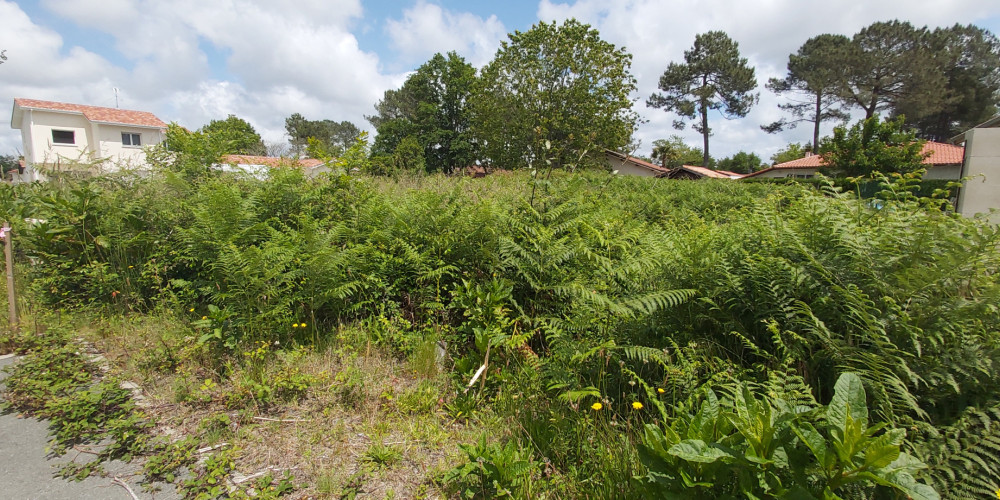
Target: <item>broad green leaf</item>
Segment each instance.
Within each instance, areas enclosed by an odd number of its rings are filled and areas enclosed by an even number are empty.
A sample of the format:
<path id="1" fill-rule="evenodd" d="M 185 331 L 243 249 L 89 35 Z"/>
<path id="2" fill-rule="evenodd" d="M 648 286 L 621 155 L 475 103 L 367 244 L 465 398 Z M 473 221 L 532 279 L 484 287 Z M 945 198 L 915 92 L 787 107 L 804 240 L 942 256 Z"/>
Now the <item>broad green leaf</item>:
<path id="1" fill-rule="evenodd" d="M 838 379 L 834 388 L 834 395 L 827 409 L 827 417 L 829 424 L 843 433 L 847 431 L 848 416 L 853 421 L 862 423 L 862 429 L 866 428 L 868 417 L 866 394 L 861 380 L 855 373 L 845 372 Z"/>
<path id="2" fill-rule="evenodd" d="M 829 452 L 826 439 L 808 422 L 802 422 L 801 424 L 793 425 L 793 430 L 802 442 L 808 447 L 823 469 L 829 467 L 828 458 Z"/>
<path id="3" fill-rule="evenodd" d="M 708 444 L 701 440 L 685 440 L 669 448 L 668 453 L 687 461 L 703 463 L 711 463 L 724 458 L 735 458 L 732 452 L 717 444 Z"/>

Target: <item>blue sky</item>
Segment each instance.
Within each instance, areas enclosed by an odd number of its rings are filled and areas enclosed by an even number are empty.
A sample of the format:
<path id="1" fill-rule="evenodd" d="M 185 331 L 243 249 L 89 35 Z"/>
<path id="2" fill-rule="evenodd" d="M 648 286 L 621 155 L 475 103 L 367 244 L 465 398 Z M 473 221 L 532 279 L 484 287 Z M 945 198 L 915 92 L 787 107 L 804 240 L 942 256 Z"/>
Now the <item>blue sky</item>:
<path id="1" fill-rule="evenodd" d="M 63 0 L 18 1 L 0 0 L 0 49 L 7 49 L 8 62 L 0 66 L 0 97 L 9 104 L 0 108 L 5 123 L 9 123 L 11 98 L 23 97 L 108 106 L 114 105 L 113 87 L 120 89 L 121 107 L 152 111 L 162 118 L 193 129 L 232 113 L 249 120 L 269 143 L 284 142 L 283 118 L 296 112 L 313 119 L 349 120 L 366 128 L 365 118 L 385 90 L 398 87 L 409 72 L 435 53 L 454 50 L 478 67 L 489 61 L 508 32 L 528 29 L 533 23 L 574 17 L 597 28 L 604 39 L 628 49 L 634 56 L 631 70 L 639 82 L 634 108 L 645 121 L 637 132 L 641 154 L 648 154 L 653 140 L 679 134 L 691 145 L 700 145 L 700 136 L 690 129 L 678 133 L 670 125 L 675 116 L 643 105 L 669 62 L 679 60 L 697 33 L 718 29 L 727 31 L 756 68 L 761 101 L 744 120 L 713 119 L 712 155 L 720 158 L 744 149 L 765 158 L 787 143 L 807 141 L 811 133 L 803 127 L 774 136 L 762 132 L 758 126 L 780 118 L 779 99 L 762 87 L 769 77 L 782 76 L 787 59 L 807 38 L 823 33 L 853 34 L 871 22 L 898 19 L 932 27 L 971 23 L 1000 33 L 1000 3 L 977 0 L 843 0 L 836 2 L 804 2 L 800 0 L 577 0 L 568 2 L 513 0 L 502 2 L 442 0 L 373 1 L 341 0 Z M 19 133 L 0 126 L 0 155 L 20 149 Z"/>

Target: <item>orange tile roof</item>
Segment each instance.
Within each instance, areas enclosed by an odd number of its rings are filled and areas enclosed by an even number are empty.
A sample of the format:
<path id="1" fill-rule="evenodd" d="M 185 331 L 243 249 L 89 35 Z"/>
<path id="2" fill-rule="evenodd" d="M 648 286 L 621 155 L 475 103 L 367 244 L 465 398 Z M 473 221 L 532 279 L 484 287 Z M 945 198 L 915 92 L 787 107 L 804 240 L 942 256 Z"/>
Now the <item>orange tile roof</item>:
<path id="1" fill-rule="evenodd" d="M 926 155 L 921 163 L 930 166 L 961 165 L 964 160 L 964 147 L 932 141 L 926 141 L 921 150 L 921 154 Z M 802 158 L 777 164 L 769 168 L 758 171 L 748 175 L 746 177 L 756 176 L 761 173 L 777 169 L 818 168 L 825 166 L 821 155 L 811 155 Z"/>
<path id="2" fill-rule="evenodd" d="M 262 165 L 270 167 L 291 167 L 310 168 L 325 164 L 322 160 L 310 158 L 297 159 L 293 158 L 241 155 L 226 155 L 222 158 L 223 163 L 241 165 Z"/>
<path id="3" fill-rule="evenodd" d="M 83 114 L 89 121 L 157 128 L 166 128 L 166 124 L 150 112 L 101 107 L 21 98 L 14 98 L 15 107 L 31 109 L 46 110 L 79 113 Z"/>

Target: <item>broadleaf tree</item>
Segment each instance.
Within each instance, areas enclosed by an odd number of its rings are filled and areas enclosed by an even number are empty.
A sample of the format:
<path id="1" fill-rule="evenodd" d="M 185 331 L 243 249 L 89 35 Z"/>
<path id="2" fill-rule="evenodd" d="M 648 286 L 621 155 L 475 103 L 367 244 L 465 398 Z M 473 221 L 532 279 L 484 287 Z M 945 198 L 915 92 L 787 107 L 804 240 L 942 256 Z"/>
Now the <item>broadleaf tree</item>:
<path id="1" fill-rule="evenodd" d="M 842 108 L 843 102 L 837 98 L 837 84 L 845 78 L 847 56 L 851 53 L 849 37 L 841 35 L 824 34 L 808 39 L 795 54 L 790 54 L 787 66 L 788 74 L 783 78 L 771 78 L 765 86 L 777 94 L 788 96 L 790 102 L 779 104 L 779 108 L 790 113 L 793 119 L 785 118 L 761 127 L 765 132 L 774 133 L 794 128 L 801 122 L 813 123 L 812 144 L 819 144 L 821 124 L 826 121 L 833 120 L 846 121 L 850 116 Z"/>
<path id="2" fill-rule="evenodd" d="M 399 156 L 404 151 L 408 154 L 412 153 L 414 143 L 419 145 L 423 156 L 418 162 L 406 161 L 407 165 L 421 164 L 428 171 L 450 173 L 475 162 L 475 150 L 468 104 L 475 78 L 475 69 L 454 51 L 446 55 L 436 54 L 413 73 L 399 90 L 388 90 L 376 107 L 377 115 L 366 117 L 378 132 L 373 149 L 373 156 L 382 157 Z"/>
<path id="3" fill-rule="evenodd" d="M 723 170 L 745 174 L 754 172 L 761 169 L 763 165 L 762 159 L 754 153 L 740 151 L 729 157 L 719 160 L 716 167 L 719 170 Z"/>
<path id="4" fill-rule="evenodd" d="M 484 161 L 494 167 L 511 168 L 541 167 L 568 168 L 587 160 L 588 154 L 604 149 L 621 150 L 630 145 L 639 116 L 632 108 L 633 101 L 630 96 L 637 88 L 636 80 L 630 73 L 632 54 L 602 39 L 597 30 L 574 19 L 561 23 L 538 23 L 525 32 L 515 31 L 501 45 L 493 60 L 484 67 L 477 82 L 472 103 L 474 133 Z"/>
<path id="5" fill-rule="evenodd" d="M 922 152 L 923 141 L 917 140 L 913 131 L 905 128 L 902 117 L 880 120 L 879 115 L 861 120 L 849 127 L 836 127 L 832 136 L 821 143 L 820 152 L 826 167 L 837 175 L 852 176 L 868 176 L 875 172 L 886 173 L 907 173 L 921 168 L 924 157 Z"/>
<path id="6" fill-rule="evenodd" d="M 208 124 L 201 128 L 200 132 L 208 137 L 210 141 L 218 145 L 220 151 L 224 154 L 263 155 L 266 150 L 261 137 L 250 123 L 234 115 L 230 114 L 225 120 L 213 120 Z"/>
<path id="7" fill-rule="evenodd" d="M 753 92 L 757 85 L 754 68 L 750 67 L 746 58 L 740 57 L 738 44 L 722 31 L 712 31 L 696 35 L 693 47 L 684 52 L 684 63 L 671 62 L 659 80 L 659 88 L 663 93 L 655 93 L 646 101 L 648 106 L 676 113 L 683 118 L 695 120 L 694 127 L 703 137 L 703 153 L 702 166 L 708 167 L 710 158 L 709 139 L 711 132 L 708 119 L 710 110 L 719 110 L 726 118 L 745 117 L 753 105 L 757 103 L 760 94 Z M 684 121 L 674 121 L 675 128 L 684 129 Z"/>

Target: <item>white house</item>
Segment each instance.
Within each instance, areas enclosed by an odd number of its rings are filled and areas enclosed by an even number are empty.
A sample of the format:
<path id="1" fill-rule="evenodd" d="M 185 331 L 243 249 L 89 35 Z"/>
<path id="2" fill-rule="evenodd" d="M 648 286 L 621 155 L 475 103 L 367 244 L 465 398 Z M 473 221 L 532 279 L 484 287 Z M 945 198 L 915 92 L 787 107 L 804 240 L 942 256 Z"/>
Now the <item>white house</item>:
<path id="1" fill-rule="evenodd" d="M 922 162 L 927 168 L 924 179 L 943 179 L 956 180 L 962 178 L 962 170 L 964 147 L 932 141 L 926 141 L 920 153 L 926 155 Z M 829 174 L 821 156 L 811 154 L 806 157 L 778 164 L 745 176 L 744 178 L 760 177 L 765 178 L 813 178 L 818 171 L 828 176 Z"/>
<path id="2" fill-rule="evenodd" d="M 123 166 L 141 167 L 147 163 L 143 147 L 157 144 L 165 140 L 166 124 L 150 112 L 101 107 L 21 98 L 15 98 L 11 122 L 12 128 L 21 130 L 25 168 L 19 180 L 28 181 L 43 179 L 36 166 L 55 171 L 89 171 L 90 165 L 99 165 L 101 169 L 115 170 Z"/>

